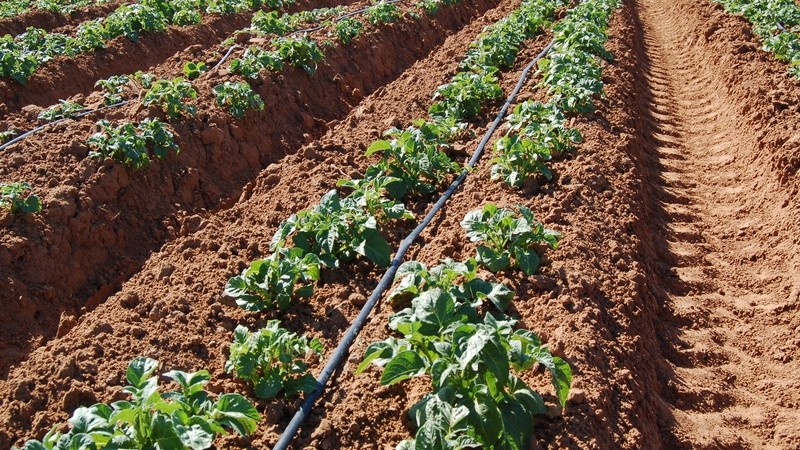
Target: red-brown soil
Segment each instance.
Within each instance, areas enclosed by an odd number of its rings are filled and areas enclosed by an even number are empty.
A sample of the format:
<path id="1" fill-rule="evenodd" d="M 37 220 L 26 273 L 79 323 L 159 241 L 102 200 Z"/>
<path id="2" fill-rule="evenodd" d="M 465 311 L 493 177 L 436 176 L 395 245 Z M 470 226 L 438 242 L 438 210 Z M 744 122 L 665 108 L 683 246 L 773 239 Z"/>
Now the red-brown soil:
<path id="1" fill-rule="evenodd" d="M 586 142 L 554 164 L 556 179 L 516 193 L 490 181 L 486 157 L 413 249 L 410 257 L 432 265 L 441 257 L 468 258 L 475 251 L 458 224 L 466 212 L 490 201 L 503 205 L 525 204 L 565 238 L 537 275 L 498 274 L 517 291 L 515 311 L 524 326 L 537 331 L 574 369 L 574 388 L 566 409 L 536 423 L 536 448 L 676 448 L 800 448 L 800 340 L 800 205 L 798 199 L 800 156 L 800 83 L 786 75 L 786 68 L 761 50 L 747 23 L 705 0 L 629 0 L 613 17 L 607 48 L 616 58 L 605 65 L 606 96 L 597 102 L 597 111 L 574 119 Z M 312 206 L 340 178 L 358 175 L 370 161 L 362 152 L 385 129 L 424 115 L 434 88 L 451 77 L 468 44 L 483 27 L 508 13 L 517 2 L 504 0 L 496 4 L 452 6 L 430 22 L 406 22 L 372 34 L 338 54 L 331 54 L 313 80 L 295 71 L 265 81 L 259 91 L 274 108 L 235 125 L 212 110 L 208 121 L 176 125 L 184 151 L 138 175 L 110 165 L 52 157 L 71 139 L 88 131 L 86 124 L 72 125 L 63 141 L 51 136 L 31 145 L 12 170 L 46 182 L 50 169 L 61 173 L 45 196 L 46 211 L 40 216 L 17 220 L 0 239 L 3 303 L 13 306 L 2 322 L 4 374 L 0 383 L 0 447 L 41 435 L 79 405 L 119 398 L 124 366 L 137 354 L 160 359 L 163 369 L 211 370 L 213 391 L 248 391 L 222 370 L 234 326 L 259 326 L 274 314 L 246 314 L 220 293 L 226 280 L 265 252 L 277 224 L 295 211 Z M 413 433 L 405 412 L 429 387 L 424 379 L 381 388 L 374 368 L 355 378 L 352 374 L 367 344 L 388 337 L 389 305 L 379 305 L 332 383 L 294 443 L 294 448 L 390 448 Z M 279 316 L 288 328 L 322 339 L 328 356 L 382 273 L 364 261 L 326 274 L 312 297 Z M 228 437 L 219 447 L 269 448 L 292 417 L 297 401 L 258 402 L 265 417 L 252 441 Z M 517 67 L 502 78 L 508 92 L 523 65 L 546 44 L 543 36 L 524 47 Z M 477 138 L 458 144 L 459 157 L 473 150 L 497 106 L 471 124 Z M 524 376 L 552 401 L 551 388 L 540 374 Z M 218 129 L 223 141 L 202 144 L 202 129 Z M 403 224 L 388 230 L 395 246 L 412 225 Z M 527 83 L 522 98 L 541 98 L 534 79 Z M 410 205 L 419 217 L 429 205 L 423 201 Z M 57 169 L 68 163 L 81 169 Z"/>

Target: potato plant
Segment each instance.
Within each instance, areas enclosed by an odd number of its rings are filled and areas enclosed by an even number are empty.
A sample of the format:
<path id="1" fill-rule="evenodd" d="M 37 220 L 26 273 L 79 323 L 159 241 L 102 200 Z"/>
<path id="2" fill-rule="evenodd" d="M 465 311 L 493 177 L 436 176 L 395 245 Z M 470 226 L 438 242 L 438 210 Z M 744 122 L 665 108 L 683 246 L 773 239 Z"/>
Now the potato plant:
<path id="1" fill-rule="evenodd" d="M 122 390 L 131 398 L 107 404 L 99 403 L 89 407 L 81 407 L 75 410 L 68 422 L 69 430 L 63 434 L 58 426 L 49 431 L 41 441 L 31 440 L 25 443 L 21 450 L 159 449 L 166 450 L 199 450 L 211 448 L 216 437 L 230 429 L 241 435 L 246 436 L 254 433 L 261 416 L 250 402 L 239 394 L 228 393 L 220 395 L 215 402 L 204 386 L 210 381 L 210 374 L 204 370 L 192 373 L 175 370 L 162 374 L 179 385 L 179 390 L 161 394 L 155 371 L 160 367 L 158 361 L 144 357 L 136 357 L 128 366 L 126 377 L 129 384 Z"/>
<path id="2" fill-rule="evenodd" d="M 517 206 L 519 213 L 488 203 L 481 208 L 468 212 L 460 224 L 465 230 L 470 241 L 478 243 L 476 260 L 482 265 L 493 272 L 502 271 L 509 267 L 518 268 L 528 275 L 536 274 L 540 265 L 540 258 L 536 247 L 542 245 L 556 250 L 560 237 L 559 233 L 544 228 L 542 224 L 534 219 L 533 214 L 527 207 Z"/>
<path id="3" fill-rule="evenodd" d="M 96 123 L 100 131 L 92 135 L 87 142 L 91 149 L 88 156 L 98 158 L 107 157 L 136 169 L 149 166 L 151 159 L 150 153 L 158 159 L 163 159 L 171 151 L 179 152 L 179 148 L 174 141 L 174 135 L 165 124 L 157 119 L 146 119 L 139 124 L 125 123 L 115 127 L 108 121 L 102 120 Z"/>
<path id="4" fill-rule="evenodd" d="M 230 348 L 230 355 L 225 366 L 226 371 L 234 373 L 237 378 L 252 382 L 257 398 L 268 399 L 275 397 L 281 393 L 288 397 L 293 397 L 301 393 L 308 393 L 317 388 L 316 378 L 308 372 L 308 366 L 304 359 L 312 354 L 322 356 L 323 346 L 318 339 L 308 339 L 280 327 L 280 320 L 269 320 L 265 327 L 252 333 L 245 326 L 238 326 L 234 332 L 234 340 Z"/>
<path id="5" fill-rule="evenodd" d="M 248 110 L 262 111 L 265 106 L 263 101 L 259 95 L 253 91 L 249 84 L 242 82 L 225 82 L 222 84 L 214 86 L 213 91 L 217 105 L 225 108 L 230 112 L 232 116 L 238 119 L 243 118 Z"/>
<path id="6" fill-rule="evenodd" d="M 230 278 L 225 287 L 224 293 L 233 298 L 240 307 L 250 311 L 259 311 L 273 309 L 285 310 L 289 307 L 293 299 L 299 297 L 309 297 L 313 292 L 313 282 L 319 280 L 321 260 L 314 254 L 305 253 L 301 248 L 293 248 L 289 249 L 281 248 L 267 258 L 255 261 L 243 271 L 241 275 Z"/>
<path id="7" fill-rule="evenodd" d="M 0 209 L 7 209 L 10 213 L 15 214 L 19 213 L 26 214 L 40 212 L 42 208 L 42 203 L 38 196 L 32 193 L 32 186 L 28 183 L 0 183 Z"/>

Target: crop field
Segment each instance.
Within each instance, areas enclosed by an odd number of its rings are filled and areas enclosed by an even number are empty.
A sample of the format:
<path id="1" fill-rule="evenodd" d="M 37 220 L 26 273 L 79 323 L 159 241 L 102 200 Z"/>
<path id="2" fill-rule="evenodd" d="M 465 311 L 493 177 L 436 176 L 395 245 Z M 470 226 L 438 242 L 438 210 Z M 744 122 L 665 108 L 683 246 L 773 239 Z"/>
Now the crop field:
<path id="1" fill-rule="evenodd" d="M 792 0 L 8 0 L 0 5 L 0 448 L 32 450 L 173 449 L 778 449 L 800 448 L 800 6 Z"/>

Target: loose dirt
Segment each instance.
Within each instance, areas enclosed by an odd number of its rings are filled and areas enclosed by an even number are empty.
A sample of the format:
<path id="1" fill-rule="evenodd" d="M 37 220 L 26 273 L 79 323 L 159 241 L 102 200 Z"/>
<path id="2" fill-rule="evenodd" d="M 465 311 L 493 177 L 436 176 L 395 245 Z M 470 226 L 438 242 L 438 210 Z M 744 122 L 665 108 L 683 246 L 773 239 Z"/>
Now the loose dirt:
<path id="1" fill-rule="evenodd" d="M 800 134 L 800 83 L 786 75 L 786 67 L 762 51 L 748 24 L 705 0 L 629 0 L 613 15 L 607 48 L 616 58 L 603 64 L 606 96 L 597 100 L 597 111 L 572 119 L 585 138 L 577 150 L 554 162 L 555 181 L 538 180 L 522 191 L 511 191 L 490 180 L 487 156 L 412 250 L 410 257 L 432 265 L 443 257 L 466 258 L 475 252 L 458 224 L 466 212 L 491 201 L 503 206 L 528 205 L 540 220 L 565 236 L 558 250 L 547 253 L 542 271 L 533 277 L 497 274 L 517 292 L 515 314 L 573 366 L 575 385 L 567 406 L 536 423 L 534 448 L 629 449 L 676 449 L 800 448 L 800 274 Z M 224 146 L 237 152 L 302 121 L 305 104 L 317 104 L 324 114 L 310 116 L 313 126 L 262 152 L 233 174 L 213 170 L 222 159 L 182 156 L 142 188 L 109 195 L 90 210 L 102 232 L 102 206 L 107 203 L 130 225 L 123 236 L 101 234 L 95 252 L 120 241 L 143 250 L 127 264 L 125 251 L 92 259 L 92 271 L 107 263 L 114 267 L 98 279 L 81 267 L 66 296 L 21 273 L 0 278 L 25 299 L 11 299 L 31 333 L 14 332 L 11 320 L 2 322 L 12 336 L 1 343 L 7 372 L 0 381 L 0 448 L 41 434 L 80 405 L 120 398 L 123 369 L 134 355 L 158 358 L 164 370 L 208 368 L 214 376 L 211 391 L 249 391 L 222 371 L 232 330 L 238 323 L 254 327 L 275 316 L 244 313 L 220 293 L 226 279 L 266 252 L 276 225 L 297 210 L 312 206 L 340 178 L 357 176 L 370 161 L 362 152 L 382 131 L 424 115 L 434 89 L 453 74 L 467 46 L 482 28 L 510 12 L 515 0 L 460 6 L 421 31 L 425 50 L 393 60 L 390 51 L 411 40 L 416 28 L 409 23 L 387 34 L 396 44 L 369 36 L 358 62 L 341 53 L 319 72 L 318 85 L 303 80 L 300 71 L 264 84 L 262 94 L 292 111 L 285 123 L 266 115 L 245 125 L 246 146 L 239 148 L 236 127 L 224 128 Z M 427 379 L 381 388 L 377 369 L 352 376 L 367 344 L 387 337 L 391 306 L 379 305 L 337 376 L 294 443 L 294 448 L 389 449 L 413 433 L 406 410 L 428 390 Z M 382 274 L 371 264 L 359 263 L 344 269 L 326 272 L 313 297 L 279 316 L 288 328 L 323 339 L 328 356 Z M 58 217 L 15 224 L 0 242 L 4 269 L 34 242 L 68 263 L 72 249 L 59 247 Z M 265 417 L 252 441 L 227 437 L 218 448 L 269 448 L 295 412 L 298 401 L 257 402 Z M 462 159 L 474 148 L 499 105 L 471 124 L 476 138 L 459 143 L 454 156 Z M 502 79 L 507 92 L 524 64 L 546 45 L 545 36 L 527 43 L 516 67 Z M 158 208 L 126 211 L 136 197 L 168 196 Z M 197 164 L 204 174 L 182 199 L 184 172 Z M 552 390 L 544 376 L 529 372 L 524 379 L 553 401 Z M 131 238 L 144 212 L 156 225 L 141 238 Z M 534 78 L 528 82 L 520 100 L 543 97 Z M 391 228 L 390 237 L 395 246 L 412 224 Z M 293 87 L 289 97 L 269 93 L 272 85 Z M 336 107 L 326 104 L 326 91 L 342 92 Z M 419 217 L 426 213 L 427 200 L 409 205 Z M 354 85 L 366 76 L 372 80 L 353 95 Z M 171 189 L 158 189 L 161 179 L 171 180 Z M 53 230 L 30 239 L 31 230 Z M 71 186 L 70 175 L 55 185 Z M 108 179 L 114 168 L 100 170 Z"/>

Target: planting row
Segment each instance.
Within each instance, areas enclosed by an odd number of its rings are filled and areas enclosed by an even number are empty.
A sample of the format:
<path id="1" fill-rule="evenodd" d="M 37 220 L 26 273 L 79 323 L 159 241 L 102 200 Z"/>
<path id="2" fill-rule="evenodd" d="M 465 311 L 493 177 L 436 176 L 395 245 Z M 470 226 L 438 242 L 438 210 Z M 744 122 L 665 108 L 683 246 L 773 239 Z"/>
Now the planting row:
<path id="1" fill-rule="evenodd" d="M 8 77 L 21 84 L 25 84 L 30 77 L 40 66 L 57 57 L 65 56 L 71 58 L 79 54 L 105 47 L 108 41 L 119 36 L 124 36 L 135 42 L 143 32 L 162 32 L 170 25 L 185 25 L 200 24 L 204 14 L 236 14 L 265 7 L 280 8 L 287 4 L 280 0 L 197 0 L 143 0 L 136 3 L 120 6 L 106 17 L 88 21 L 78 25 L 74 35 L 51 32 L 35 28 L 28 28 L 26 32 L 14 37 L 7 35 L 0 38 L 0 48 L 2 55 L 0 62 L 0 77 Z"/>
<path id="2" fill-rule="evenodd" d="M 488 301 L 500 314 L 507 309 L 514 295 L 509 287 L 477 278 L 476 267 L 480 265 L 493 272 L 514 268 L 530 276 L 539 269 L 539 255 L 531 249 L 543 245 L 555 248 L 560 237 L 535 221 L 529 209 L 521 206 L 515 211 L 488 204 L 469 213 L 461 223 L 471 241 L 478 243 L 476 257 L 461 263 L 446 259 L 440 265 L 430 269 L 416 261 L 405 263 L 397 272 L 399 283 L 388 299 L 396 304 L 411 304 L 390 318 L 389 325 L 399 336 L 369 346 L 357 374 L 371 363 L 383 367 L 382 384 L 390 385 L 412 377 L 425 375 L 431 378 L 433 390 L 412 407 L 410 415 L 418 429 L 415 439 L 402 442 L 397 449 L 527 448 L 533 432 L 531 424 L 535 415 L 547 411 L 542 398 L 509 370 L 520 372 L 539 364 L 550 372 L 560 406 L 565 405 L 572 378 L 569 364 L 552 355 L 535 334 L 515 327 L 516 321 L 492 313 L 483 303 Z M 619 5 L 619 1 L 589 0 L 570 11 L 554 28 L 554 45 L 548 59 L 540 61 L 543 86 L 547 86 L 552 100 L 547 104 L 523 102 L 509 118 L 509 133 L 498 141 L 491 175 L 513 185 L 535 172 L 520 169 L 535 168 L 549 178 L 550 172 L 541 164 L 556 150 L 562 150 L 580 138 L 576 130 L 563 129 L 564 111 L 571 113 L 590 110 L 593 98 L 602 91 L 598 56 L 608 56 L 603 47 L 609 14 Z M 526 149 L 508 156 L 511 141 Z"/>
<path id="3" fill-rule="evenodd" d="M 755 33 L 762 41 L 764 50 L 773 53 L 776 59 L 789 63 L 789 73 L 800 79 L 800 6 L 793 0 L 714 0 L 724 6 L 727 11 L 744 16 L 752 23 Z"/>
<path id="4" fill-rule="evenodd" d="M 27 0 L 6 0 L 0 4 L 0 18 L 8 18 L 20 15 L 36 9 L 48 11 L 60 14 L 69 14 L 80 8 L 93 5 L 101 5 L 106 3 L 110 0 L 37 0 L 33 1 Z"/>

